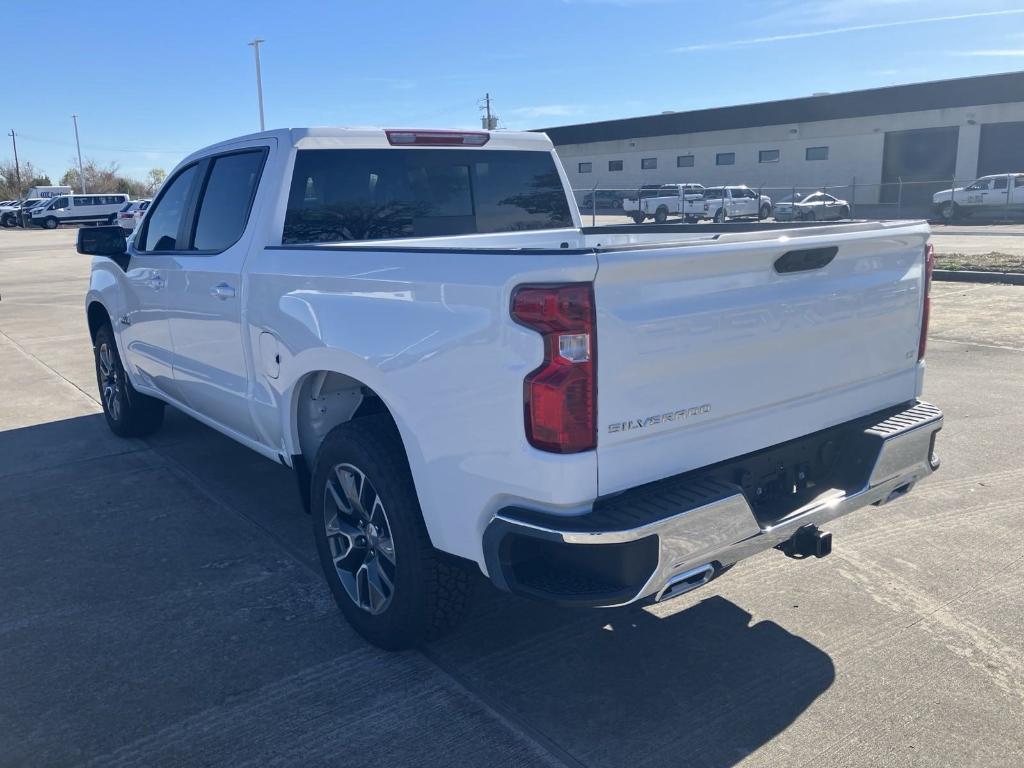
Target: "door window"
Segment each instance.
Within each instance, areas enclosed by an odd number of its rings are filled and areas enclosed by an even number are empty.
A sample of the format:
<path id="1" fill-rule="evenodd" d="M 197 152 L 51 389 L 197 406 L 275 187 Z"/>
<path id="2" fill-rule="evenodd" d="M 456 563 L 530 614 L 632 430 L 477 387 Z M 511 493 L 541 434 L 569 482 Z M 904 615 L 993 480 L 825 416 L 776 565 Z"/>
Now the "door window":
<path id="1" fill-rule="evenodd" d="M 261 171 L 265 154 L 263 150 L 222 155 L 214 160 L 200 204 L 193 247 L 198 250 L 222 251 L 238 241 L 244 230 Z"/>
<path id="2" fill-rule="evenodd" d="M 138 247 L 142 251 L 168 251 L 177 249 L 179 232 L 191 194 L 191 190 L 196 177 L 198 165 L 194 164 L 183 170 L 166 185 L 160 197 L 153 206 L 153 212 L 146 217 L 145 231 L 140 235 Z M 182 248 L 186 247 L 183 241 Z"/>
<path id="3" fill-rule="evenodd" d="M 994 179 L 994 183 L 993 188 L 997 190 L 1005 190 L 1008 185 L 1008 178 L 1004 176 Z"/>

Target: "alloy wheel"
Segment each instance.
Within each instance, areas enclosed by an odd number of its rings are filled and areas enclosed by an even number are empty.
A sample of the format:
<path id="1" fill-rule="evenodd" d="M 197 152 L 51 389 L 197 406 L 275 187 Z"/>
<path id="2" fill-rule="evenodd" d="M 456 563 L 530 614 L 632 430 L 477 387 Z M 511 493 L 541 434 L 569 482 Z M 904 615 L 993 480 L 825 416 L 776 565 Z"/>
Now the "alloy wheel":
<path id="1" fill-rule="evenodd" d="M 113 353 L 107 342 L 100 345 L 98 356 L 101 385 L 101 394 L 104 405 L 112 418 L 116 421 L 120 420 L 122 404 L 122 392 L 123 384 L 121 375 Z"/>
<path id="2" fill-rule="evenodd" d="M 395 588 L 396 554 L 389 521 L 381 498 L 363 471 L 351 464 L 342 463 L 333 468 L 327 480 L 323 509 L 323 520 L 334 566 L 341 583 L 352 602 L 372 615 L 383 613 L 391 603 Z"/>

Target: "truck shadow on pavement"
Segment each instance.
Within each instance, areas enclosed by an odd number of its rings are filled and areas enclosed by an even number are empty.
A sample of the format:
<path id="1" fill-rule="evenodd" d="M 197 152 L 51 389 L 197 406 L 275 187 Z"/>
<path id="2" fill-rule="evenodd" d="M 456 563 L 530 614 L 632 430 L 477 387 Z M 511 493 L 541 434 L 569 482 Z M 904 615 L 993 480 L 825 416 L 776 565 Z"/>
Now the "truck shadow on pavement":
<path id="1" fill-rule="evenodd" d="M 836 673 L 829 655 L 771 620 L 753 623 L 747 611 L 712 590 L 701 600 L 696 592 L 684 598 L 675 612 L 660 616 L 640 608 L 579 612 L 554 609 L 504 595 L 486 585 L 473 615 L 459 631 L 427 650 L 444 668 L 450 668 L 489 701 L 495 701 L 584 765 L 733 766 L 787 728 L 832 684 Z"/>
<path id="2" fill-rule="evenodd" d="M 481 578 L 473 611 L 459 629 L 425 649 L 424 655 L 452 678 L 455 690 L 465 689 L 565 764 L 611 766 L 642 765 L 732 766 L 789 727 L 832 683 L 836 674 L 830 657 L 820 649 L 768 619 L 751 624 L 749 612 L 716 592 L 719 582 L 653 611 L 631 608 L 601 611 L 564 610 L 502 594 Z M 204 549 L 232 551 L 231 537 L 262 542 L 251 554 L 285 553 L 303 565 L 302 580 L 315 584 L 318 565 L 308 517 L 301 511 L 292 473 L 170 409 L 162 432 L 144 441 L 122 441 L 110 435 L 100 414 L 0 432 L 0 484 L 23 503 L 58 505 L 65 520 L 107 509 L 120 496 L 129 505 L 150 503 L 131 499 L 203 498 L 203 510 L 182 507 L 169 540 L 153 529 L 151 547 L 160 547 L 166 559 L 180 561 L 168 567 L 184 584 L 200 578 L 199 564 L 215 557 Z M 288 646 L 341 653 L 363 642 L 332 622 L 306 626 L 307 638 L 288 634 Z M 115 559 L 136 549 L 115 546 L 116 527 L 79 540 L 77 556 L 87 562 Z M 32 552 L 34 538 L 0 552 L 25 562 L 11 571 L 27 578 L 45 552 Z M 199 645 L 177 663 L 196 667 L 182 676 L 195 676 L 220 653 L 215 639 L 205 652 Z M 248 644 L 251 664 L 268 669 L 280 664 L 279 647 Z M 92 696 L 114 709 L 123 694 L 99 684 Z M 139 599 L 143 586 L 120 580 L 121 600 Z M 144 651 L 115 643 L 103 653 L 130 657 Z M 21 592 L 30 606 L 32 583 L 6 585 Z M 125 541 L 140 541 L 149 535 L 146 529 L 124 533 Z M 209 605 L 194 611 L 232 612 L 231 605 Z M 128 574 L 134 565 L 127 560 L 106 566 Z M 90 591 L 75 600 L 86 618 Z M 289 657 L 288 665 L 300 668 L 313 660 Z M 227 589 L 218 601 L 231 603 L 233 590 Z M 232 624 L 231 632 L 245 634 L 244 625 Z M 64 680 L 71 687 L 93 681 Z M 151 482 L 164 483 L 155 497 Z"/>

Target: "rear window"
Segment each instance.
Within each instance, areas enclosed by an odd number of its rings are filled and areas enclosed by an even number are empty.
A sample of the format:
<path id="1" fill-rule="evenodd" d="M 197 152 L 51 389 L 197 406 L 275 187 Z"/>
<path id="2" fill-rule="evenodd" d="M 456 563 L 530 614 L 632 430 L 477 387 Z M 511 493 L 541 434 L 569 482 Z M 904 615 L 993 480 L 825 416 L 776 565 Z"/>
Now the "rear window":
<path id="1" fill-rule="evenodd" d="M 573 226 L 566 196 L 552 157 L 549 152 L 410 148 L 378 150 L 373 149 L 299 150 L 297 154 L 282 237 L 283 244 L 457 235 L 562 228 Z"/>

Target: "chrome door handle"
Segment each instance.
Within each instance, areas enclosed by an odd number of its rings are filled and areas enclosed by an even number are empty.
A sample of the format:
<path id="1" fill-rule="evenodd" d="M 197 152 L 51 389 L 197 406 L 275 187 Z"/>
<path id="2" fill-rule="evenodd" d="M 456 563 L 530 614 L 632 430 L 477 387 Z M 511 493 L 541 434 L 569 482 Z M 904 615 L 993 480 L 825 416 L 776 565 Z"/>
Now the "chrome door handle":
<path id="1" fill-rule="evenodd" d="M 235 297 L 235 290 L 232 286 L 222 282 L 211 287 L 210 292 L 211 296 L 224 300 Z"/>
<path id="2" fill-rule="evenodd" d="M 153 276 L 155 277 L 150 278 L 147 283 L 149 287 L 155 290 L 161 289 L 164 285 L 164 281 L 162 277 L 158 276 Z"/>

